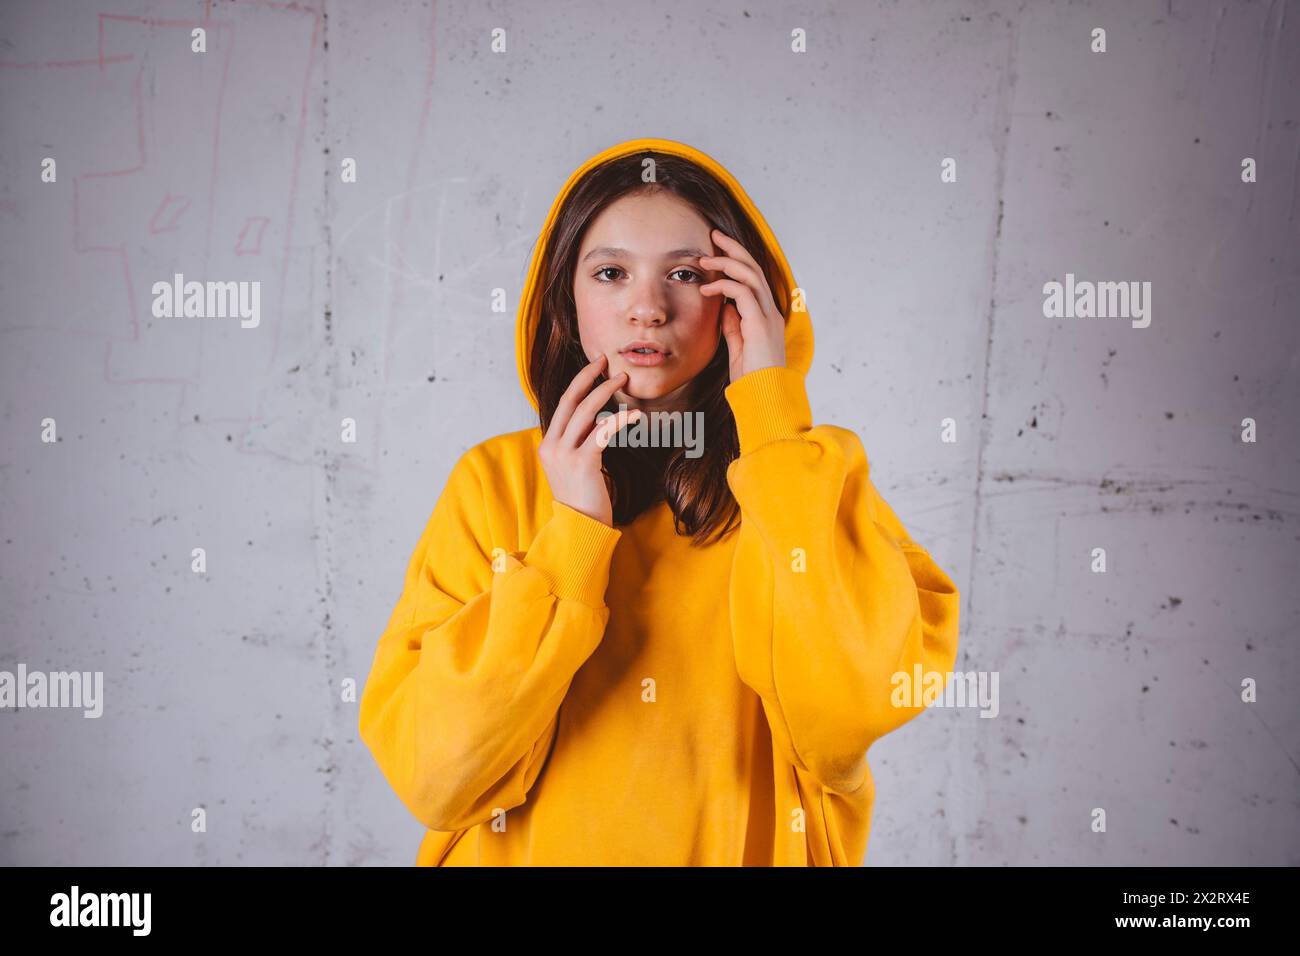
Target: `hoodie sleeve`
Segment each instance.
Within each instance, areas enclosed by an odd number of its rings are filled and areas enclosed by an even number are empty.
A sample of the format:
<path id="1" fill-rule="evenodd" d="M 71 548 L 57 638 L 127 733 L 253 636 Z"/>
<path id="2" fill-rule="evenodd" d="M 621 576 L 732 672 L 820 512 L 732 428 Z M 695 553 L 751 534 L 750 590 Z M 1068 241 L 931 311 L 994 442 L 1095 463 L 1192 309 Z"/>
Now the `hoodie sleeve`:
<path id="1" fill-rule="evenodd" d="M 557 501 L 525 554 L 509 553 L 490 535 L 483 474 L 491 467 L 470 450 L 457 462 L 410 559 L 402 592 L 378 644 L 359 706 L 359 733 L 405 807 L 429 829 L 453 831 L 487 821 L 497 812 L 521 805 L 545 762 L 556 731 L 559 708 L 578 669 L 600 643 L 610 613 L 604 599 L 613 551 L 622 532 Z"/>
<path id="2" fill-rule="evenodd" d="M 874 741 L 908 721 L 924 708 L 892 705 L 893 674 L 951 670 L 957 651 L 959 595 L 952 581 L 911 537 L 870 481 L 868 460 L 856 434 L 829 424 L 813 427 L 803 376 L 796 370 L 778 365 L 750 372 L 730 384 L 724 392 L 737 422 L 740 456 L 728 465 L 727 478 L 743 517 L 732 569 L 729 598 L 734 646 L 740 678 L 761 697 L 776 749 L 832 792 L 850 795 L 868 783 L 867 750 Z"/>

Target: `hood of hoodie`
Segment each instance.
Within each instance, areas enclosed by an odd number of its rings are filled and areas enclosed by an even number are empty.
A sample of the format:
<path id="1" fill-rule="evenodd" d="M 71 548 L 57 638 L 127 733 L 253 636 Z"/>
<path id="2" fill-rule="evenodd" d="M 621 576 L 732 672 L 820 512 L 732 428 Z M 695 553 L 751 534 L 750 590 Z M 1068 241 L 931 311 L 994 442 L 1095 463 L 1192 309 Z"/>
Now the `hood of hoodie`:
<path id="1" fill-rule="evenodd" d="M 808 311 L 789 312 L 789 292 L 797 286 L 785 256 L 763 216 L 732 175 L 713 158 L 683 143 L 659 138 L 639 138 L 620 143 L 595 154 L 573 172 L 554 200 L 537 240 L 520 300 L 516 329 L 516 358 L 521 386 L 532 407 L 538 409 L 536 394 L 528 372 L 529 358 L 541 314 L 541 284 L 545 269 L 544 259 L 552 230 L 564 201 L 582 176 L 593 167 L 608 160 L 629 154 L 654 150 L 690 159 L 710 172 L 724 185 L 753 222 L 766 246 L 776 274 L 775 282 L 780 287 L 772 289 L 774 301 L 787 313 L 785 330 L 786 366 L 806 375 L 811 365 L 813 342 L 811 322 Z"/>

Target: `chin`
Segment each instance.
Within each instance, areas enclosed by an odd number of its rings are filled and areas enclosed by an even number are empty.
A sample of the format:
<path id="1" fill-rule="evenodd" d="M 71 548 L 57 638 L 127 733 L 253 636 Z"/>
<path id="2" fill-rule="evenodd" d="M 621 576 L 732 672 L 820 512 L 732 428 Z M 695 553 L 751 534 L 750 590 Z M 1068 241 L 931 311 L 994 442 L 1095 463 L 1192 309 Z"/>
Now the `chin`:
<path id="1" fill-rule="evenodd" d="M 665 397 L 681 386 L 682 382 L 666 380 L 656 375 L 648 375 L 638 370 L 629 369 L 629 380 L 621 391 L 640 400 L 655 400 Z"/>

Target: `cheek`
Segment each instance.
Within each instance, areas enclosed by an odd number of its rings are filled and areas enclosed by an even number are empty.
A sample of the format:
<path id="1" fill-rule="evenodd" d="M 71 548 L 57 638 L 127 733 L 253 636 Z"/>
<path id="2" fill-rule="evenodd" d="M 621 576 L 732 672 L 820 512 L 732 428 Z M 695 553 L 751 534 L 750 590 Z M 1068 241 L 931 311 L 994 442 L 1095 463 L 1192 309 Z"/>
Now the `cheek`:
<path id="1" fill-rule="evenodd" d="M 705 307 L 692 315 L 689 323 L 685 328 L 689 329 L 686 339 L 690 344 L 690 351 L 697 356 L 711 357 L 721 336 L 721 330 L 716 307 L 706 303 Z"/>
<path id="2" fill-rule="evenodd" d="M 586 294 L 580 290 L 575 290 L 575 303 L 579 338 L 589 357 L 594 358 L 596 354 L 605 350 L 610 337 L 611 322 L 599 297 Z"/>

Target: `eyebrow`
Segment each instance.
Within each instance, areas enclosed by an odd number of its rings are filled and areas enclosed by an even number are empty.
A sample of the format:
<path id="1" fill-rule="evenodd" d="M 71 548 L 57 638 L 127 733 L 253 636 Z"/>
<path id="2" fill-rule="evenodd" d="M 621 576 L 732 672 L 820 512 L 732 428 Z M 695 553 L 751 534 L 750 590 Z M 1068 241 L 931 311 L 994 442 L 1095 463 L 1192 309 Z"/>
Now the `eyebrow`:
<path id="1" fill-rule="evenodd" d="M 592 249 L 581 261 L 585 262 L 590 259 L 603 256 L 618 257 L 631 257 L 631 253 L 624 248 L 603 246 Z M 664 255 L 664 259 L 691 258 L 697 258 L 709 256 L 712 254 L 693 247 L 671 250 Z"/>

